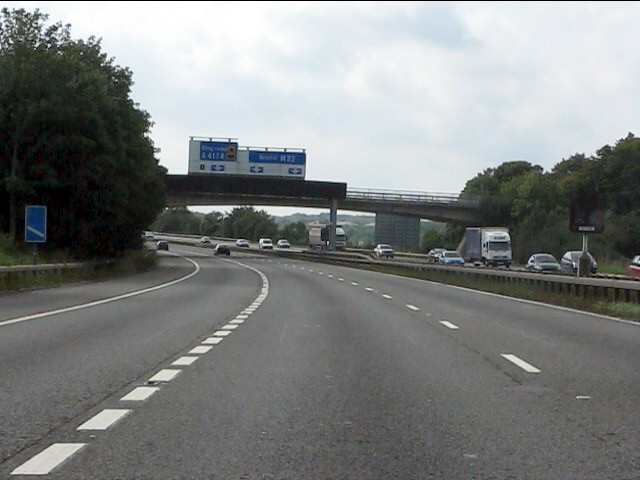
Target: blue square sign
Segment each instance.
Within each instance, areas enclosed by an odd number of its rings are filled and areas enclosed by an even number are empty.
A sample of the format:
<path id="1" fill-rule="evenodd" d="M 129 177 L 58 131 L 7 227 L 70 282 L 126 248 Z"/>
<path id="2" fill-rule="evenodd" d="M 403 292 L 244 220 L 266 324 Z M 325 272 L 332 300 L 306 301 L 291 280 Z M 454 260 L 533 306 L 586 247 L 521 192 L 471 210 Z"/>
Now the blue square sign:
<path id="1" fill-rule="evenodd" d="M 25 207 L 25 241 L 28 242 L 42 243 L 46 242 L 46 218 L 47 214 L 45 206 L 30 205 Z"/>

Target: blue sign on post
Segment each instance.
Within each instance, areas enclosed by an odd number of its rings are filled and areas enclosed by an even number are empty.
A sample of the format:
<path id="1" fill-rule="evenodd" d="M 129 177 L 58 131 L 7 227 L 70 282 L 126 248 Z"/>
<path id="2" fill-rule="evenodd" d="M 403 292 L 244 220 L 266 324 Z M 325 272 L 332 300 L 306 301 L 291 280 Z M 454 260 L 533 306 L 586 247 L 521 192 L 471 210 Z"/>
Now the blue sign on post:
<path id="1" fill-rule="evenodd" d="M 25 207 L 25 242 L 42 243 L 46 242 L 46 217 L 47 215 L 46 206 L 29 205 Z"/>

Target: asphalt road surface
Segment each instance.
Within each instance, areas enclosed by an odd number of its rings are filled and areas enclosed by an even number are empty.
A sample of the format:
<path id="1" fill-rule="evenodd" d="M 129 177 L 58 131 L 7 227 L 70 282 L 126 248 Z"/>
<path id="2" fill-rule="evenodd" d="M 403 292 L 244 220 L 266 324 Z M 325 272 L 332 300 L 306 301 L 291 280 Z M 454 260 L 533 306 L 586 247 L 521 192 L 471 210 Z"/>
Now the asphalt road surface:
<path id="1" fill-rule="evenodd" d="M 640 325 L 433 283 L 346 268 L 242 252 L 221 259 L 200 248 L 172 245 L 156 271 L 111 281 L 3 295 L 0 300 L 0 478 L 111 479 L 585 479 L 640 480 Z"/>

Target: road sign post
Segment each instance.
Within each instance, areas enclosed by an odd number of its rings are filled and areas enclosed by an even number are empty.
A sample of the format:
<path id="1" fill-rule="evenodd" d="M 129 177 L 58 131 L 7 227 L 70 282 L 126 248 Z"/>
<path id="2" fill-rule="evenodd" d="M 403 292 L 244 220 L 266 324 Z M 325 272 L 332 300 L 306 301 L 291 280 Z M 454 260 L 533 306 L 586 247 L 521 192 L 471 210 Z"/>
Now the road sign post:
<path id="1" fill-rule="evenodd" d="M 33 243 L 33 264 L 37 264 L 37 243 L 46 243 L 46 223 L 47 211 L 46 206 L 32 205 L 25 206 L 25 241 L 29 243 Z"/>

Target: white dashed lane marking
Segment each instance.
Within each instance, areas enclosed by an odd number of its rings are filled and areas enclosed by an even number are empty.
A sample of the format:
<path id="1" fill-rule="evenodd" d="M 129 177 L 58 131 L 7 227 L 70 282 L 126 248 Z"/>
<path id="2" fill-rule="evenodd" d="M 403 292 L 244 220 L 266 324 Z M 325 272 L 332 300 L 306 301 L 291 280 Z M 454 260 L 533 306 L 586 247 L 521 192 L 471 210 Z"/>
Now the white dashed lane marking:
<path id="1" fill-rule="evenodd" d="M 448 321 L 444 320 L 445 321 L 440 321 L 441 324 L 450 329 L 455 330 L 460 328 L 456 325 Z"/>
<path id="2" fill-rule="evenodd" d="M 238 325 L 236 324 L 231 324 L 231 323 L 222 327 L 223 330 L 234 330 L 238 328 Z"/>
<path id="3" fill-rule="evenodd" d="M 152 382 L 167 382 L 172 380 L 182 371 L 177 369 L 164 369 L 159 371 L 156 375 L 153 376 L 147 381 Z"/>
<path id="4" fill-rule="evenodd" d="M 190 356 L 183 356 L 174 361 L 171 365 L 174 366 L 188 366 L 194 363 L 200 357 Z"/>
<path id="5" fill-rule="evenodd" d="M 52 445 L 23 464 L 11 472 L 12 475 L 45 475 L 49 473 L 55 468 L 71 456 L 76 453 L 86 445 L 85 443 L 57 443 Z"/>
<path id="6" fill-rule="evenodd" d="M 417 307 L 411 304 L 406 304 L 406 307 L 410 309 L 411 310 L 415 311 L 419 311 L 420 309 Z"/>
<path id="7" fill-rule="evenodd" d="M 152 395 L 159 390 L 159 387 L 140 386 L 136 388 L 128 394 L 120 399 L 122 401 L 143 401 L 147 399 Z"/>
<path id="8" fill-rule="evenodd" d="M 515 355 L 511 354 L 501 354 L 502 357 L 518 366 L 519 367 L 529 373 L 540 373 L 540 370 Z"/>
<path id="9" fill-rule="evenodd" d="M 209 337 L 203 341 L 202 344 L 205 345 L 215 345 L 219 343 L 224 339 L 220 337 Z"/>
<path id="10" fill-rule="evenodd" d="M 382 297 L 386 299 L 392 299 L 392 296 L 387 294 L 383 294 Z"/>
<path id="11" fill-rule="evenodd" d="M 106 430 L 132 411 L 128 409 L 105 409 L 78 427 L 77 430 L 81 431 L 84 430 Z"/>
<path id="12" fill-rule="evenodd" d="M 225 330 L 221 330 L 214 332 L 213 336 L 223 337 L 227 336 L 231 334 L 231 331 Z"/>
<path id="13" fill-rule="evenodd" d="M 350 283 L 354 286 L 358 286 L 358 283 L 356 282 L 352 282 Z"/>
<path id="14" fill-rule="evenodd" d="M 189 354 L 205 354 L 209 352 L 213 347 L 211 346 L 198 346 L 189 351 Z"/>
<path id="15" fill-rule="evenodd" d="M 341 282 L 344 282 L 344 279 L 343 278 L 339 278 L 337 279 Z"/>

